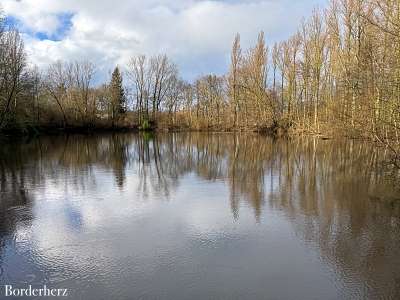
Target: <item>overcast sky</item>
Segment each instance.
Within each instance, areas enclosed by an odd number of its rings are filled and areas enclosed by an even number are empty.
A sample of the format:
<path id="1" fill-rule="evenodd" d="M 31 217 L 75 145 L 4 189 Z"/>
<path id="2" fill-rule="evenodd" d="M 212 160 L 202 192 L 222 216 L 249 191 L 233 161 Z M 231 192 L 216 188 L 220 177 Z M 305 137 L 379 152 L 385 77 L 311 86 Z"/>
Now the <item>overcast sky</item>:
<path id="1" fill-rule="evenodd" d="M 231 45 L 236 32 L 241 34 L 243 48 L 254 44 L 259 30 L 264 30 L 267 44 L 287 38 L 296 30 L 302 18 L 310 15 L 315 7 L 325 8 L 327 0 L 218 0 L 211 1 L 193 0 L 20 0 L 0 0 L 9 22 L 13 23 L 23 32 L 26 46 L 31 62 L 41 67 L 58 59 L 67 60 L 88 59 L 96 63 L 98 72 L 106 75 L 116 64 L 124 65 L 132 55 L 165 53 L 177 63 L 184 78 L 190 80 L 199 75 L 210 73 L 222 74 L 227 70 Z"/>

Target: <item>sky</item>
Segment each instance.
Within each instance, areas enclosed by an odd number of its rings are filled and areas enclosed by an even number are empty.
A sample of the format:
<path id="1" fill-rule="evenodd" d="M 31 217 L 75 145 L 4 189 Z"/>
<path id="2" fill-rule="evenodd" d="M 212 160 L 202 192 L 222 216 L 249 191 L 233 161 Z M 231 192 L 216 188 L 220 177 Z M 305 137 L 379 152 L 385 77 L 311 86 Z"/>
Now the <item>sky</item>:
<path id="1" fill-rule="evenodd" d="M 259 31 L 264 31 L 267 44 L 286 39 L 295 32 L 304 17 L 310 16 L 314 8 L 324 8 L 328 0 L 206 0 L 55 0 L 0 0 L 2 6 L 7 18 L 7 22 L 16 26 L 23 35 L 30 62 L 43 69 L 50 63 L 59 60 L 71 61 L 76 60 L 89 60 L 96 64 L 98 74 L 110 74 L 116 64 L 124 68 L 131 57 L 141 54 L 152 55 L 165 53 L 178 65 L 183 78 L 189 80 L 208 73 L 223 74 L 228 69 L 231 46 L 236 32 L 241 35 L 242 48 L 247 48 L 255 44 Z"/>

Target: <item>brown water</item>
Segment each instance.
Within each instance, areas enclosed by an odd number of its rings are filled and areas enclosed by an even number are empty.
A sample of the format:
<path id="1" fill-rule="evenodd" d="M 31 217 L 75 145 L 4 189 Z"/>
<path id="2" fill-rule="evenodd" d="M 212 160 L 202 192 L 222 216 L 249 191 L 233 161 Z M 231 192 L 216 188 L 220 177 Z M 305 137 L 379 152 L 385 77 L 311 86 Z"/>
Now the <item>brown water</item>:
<path id="1" fill-rule="evenodd" d="M 115 135 L 43 137 L 27 141 L 0 141 L 0 298 L 4 296 L 4 284 L 11 284 L 16 287 L 36 287 L 67 288 L 71 299 L 400 299 L 400 192 L 382 164 L 389 153 L 361 142 L 349 141 L 324 141 L 316 139 L 274 140 L 256 135 L 210 134 L 174 134 L 156 135 L 119 134 Z"/>

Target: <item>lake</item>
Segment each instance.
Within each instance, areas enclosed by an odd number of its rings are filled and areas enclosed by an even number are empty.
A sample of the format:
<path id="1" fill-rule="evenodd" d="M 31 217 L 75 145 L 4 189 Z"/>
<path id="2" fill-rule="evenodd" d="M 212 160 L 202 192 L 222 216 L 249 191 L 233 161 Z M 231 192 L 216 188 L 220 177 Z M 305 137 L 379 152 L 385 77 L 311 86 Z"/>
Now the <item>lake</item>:
<path id="1" fill-rule="evenodd" d="M 212 134 L 200 133 L 142 134 L 127 133 L 121 134 L 76 135 L 43 137 L 26 140 L 0 140 L 0 282 L 2 297 L 6 283 L 23 289 L 30 285 L 37 287 L 66 288 L 71 299 L 400 299 L 400 191 L 384 163 L 391 153 L 361 141 L 305 138 L 275 140 L 255 134 Z"/>

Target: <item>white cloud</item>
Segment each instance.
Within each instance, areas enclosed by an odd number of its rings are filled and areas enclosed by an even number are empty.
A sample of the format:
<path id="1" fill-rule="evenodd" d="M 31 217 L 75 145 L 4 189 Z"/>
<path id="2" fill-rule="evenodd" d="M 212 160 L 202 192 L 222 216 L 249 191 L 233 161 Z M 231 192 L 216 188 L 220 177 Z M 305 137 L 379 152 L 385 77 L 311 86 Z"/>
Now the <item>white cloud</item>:
<path id="1" fill-rule="evenodd" d="M 77 0 L 1 0 L 5 13 L 18 19 L 22 26 L 21 30 L 26 32 L 26 47 L 32 62 L 41 66 L 58 59 L 91 59 L 101 67 L 99 73 L 111 69 L 113 65 L 126 63 L 130 56 L 141 53 L 152 54 L 165 52 L 180 66 L 184 77 L 189 78 L 201 74 L 211 72 L 220 73 L 225 71 L 232 40 L 236 32 L 241 33 L 243 46 L 248 47 L 254 42 L 260 30 L 264 30 L 268 42 L 286 38 L 295 30 L 303 16 L 309 15 L 316 4 L 323 5 L 326 0 L 300 0 L 295 2 L 290 0 L 249 1 L 243 0 L 207 1 L 185 0 L 168 1 L 164 0 L 122 0 L 118 1 L 92 0 L 81 1 Z M 64 32 L 59 41 L 41 40 L 34 33 L 44 33 L 51 37 L 56 35 L 60 31 Z M 70 26 L 67 31 L 59 15 L 71 14 Z"/>

